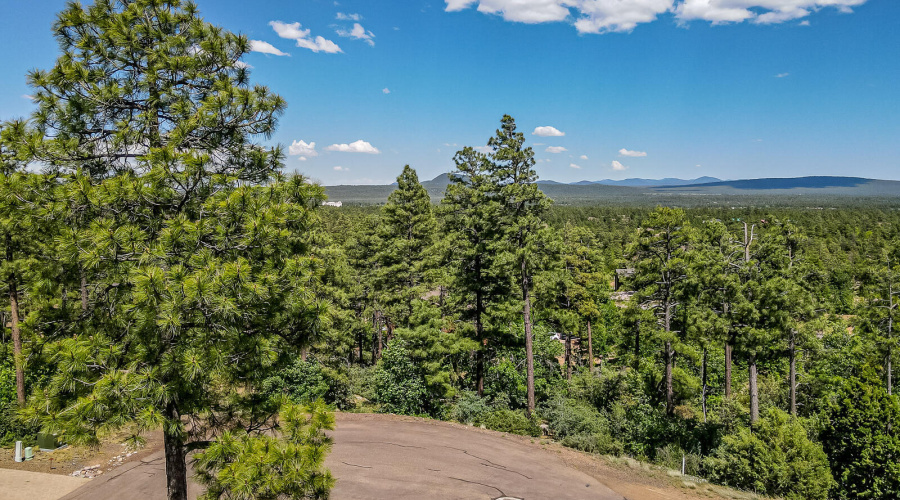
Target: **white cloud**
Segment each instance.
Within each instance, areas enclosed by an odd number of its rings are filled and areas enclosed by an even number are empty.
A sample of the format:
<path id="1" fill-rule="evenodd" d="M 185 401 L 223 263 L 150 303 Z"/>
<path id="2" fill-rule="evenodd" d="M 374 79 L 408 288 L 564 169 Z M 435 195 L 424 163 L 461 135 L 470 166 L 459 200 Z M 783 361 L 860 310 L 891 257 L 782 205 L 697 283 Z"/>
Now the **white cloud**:
<path id="1" fill-rule="evenodd" d="M 349 171 L 349 168 L 344 167 L 340 166 L 334 166 L 333 169 L 335 171 Z"/>
<path id="2" fill-rule="evenodd" d="M 314 157 L 318 156 L 318 152 L 315 149 L 316 142 L 307 143 L 302 140 L 295 140 L 289 147 L 289 155 L 300 155 L 306 157 Z"/>
<path id="3" fill-rule="evenodd" d="M 392 92 L 386 87 L 382 89 L 382 93 L 385 94 L 389 94 Z"/>
<path id="4" fill-rule="evenodd" d="M 565 147 L 557 146 L 549 146 L 544 150 L 547 152 L 556 154 L 568 151 Z"/>
<path id="5" fill-rule="evenodd" d="M 316 36 L 314 39 L 310 37 L 310 29 L 302 30 L 300 22 L 286 23 L 279 21 L 271 21 L 270 24 L 279 37 L 294 40 L 298 47 L 308 49 L 314 52 L 337 53 L 343 52 L 337 44 L 320 36 Z"/>
<path id="6" fill-rule="evenodd" d="M 493 152 L 493 148 L 489 146 L 477 146 L 473 148 L 473 149 L 484 154 L 487 154 Z"/>
<path id="7" fill-rule="evenodd" d="M 588 160 L 588 156 L 586 155 L 581 155 L 580 158 L 582 160 Z"/>
<path id="8" fill-rule="evenodd" d="M 612 32 L 631 32 L 639 23 L 648 23 L 656 20 L 657 16 L 670 10 L 673 4 L 672 0 L 578 0 L 573 2 L 581 15 L 575 23 L 576 30 L 580 33 L 598 34 Z"/>
<path id="9" fill-rule="evenodd" d="M 775 24 L 802 18 L 825 7 L 833 7 L 842 12 L 852 12 L 852 7 L 864 4 L 868 0 L 682 0 L 674 9 L 677 18 L 683 22 L 693 20 L 705 20 L 714 24 L 737 23 L 744 21 L 749 21 L 758 24 Z"/>
<path id="10" fill-rule="evenodd" d="M 647 153 L 646 152 L 630 150 L 623 148 L 618 151 L 620 156 L 629 157 L 646 157 Z"/>
<path id="11" fill-rule="evenodd" d="M 245 62 L 241 61 L 236 61 L 234 64 L 235 67 L 248 69 L 252 69 L 254 67 L 253 66 Z"/>
<path id="12" fill-rule="evenodd" d="M 283 52 L 267 42 L 258 40 L 250 40 L 250 47 L 252 52 L 256 52 L 274 55 L 279 56 L 288 56 L 291 54 Z"/>
<path id="13" fill-rule="evenodd" d="M 735 23 L 748 21 L 759 24 L 774 24 L 802 18 L 823 8 L 832 7 L 846 13 L 852 12 L 852 8 L 863 4 L 868 0 L 445 0 L 447 12 L 461 11 L 476 6 L 478 12 L 500 16 L 507 21 L 527 23 L 538 23 L 567 21 L 572 22 L 579 33 L 631 32 L 638 24 L 653 22 L 664 13 L 673 12 L 680 23 L 696 20 L 704 20 L 714 24 Z"/>
<path id="14" fill-rule="evenodd" d="M 611 164 L 611 168 L 616 171 L 623 171 L 627 169 L 628 167 L 619 162 L 614 160 Z"/>
<path id="15" fill-rule="evenodd" d="M 581 167 L 579 165 L 572 163 L 568 166 L 571 168 L 576 169 L 581 169 Z"/>
<path id="16" fill-rule="evenodd" d="M 365 29 L 358 23 L 354 23 L 352 30 L 349 31 L 341 29 L 335 31 L 340 37 L 349 37 L 355 39 L 363 40 L 371 46 L 375 45 L 373 38 L 375 37 L 374 33 Z"/>
<path id="17" fill-rule="evenodd" d="M 299 161 L 307 161 L 307 157 L 303 156 L 298 157 Z"/>
<path id="18" fill-rule="evenodd" d="M 806 20 L 799 22 L 799 26 L 804 26 L 806 27 L 811 26 L 810 21 Z"/>
<path id="19" fill-rule="evenodd" d="M 349 144 L 333 144 L 324 149 L 331 151 L 358 153 L 375 154 L 380 154 L 380 151 L 369 143 L 362 140 L 358 140 Z"/>
<path id="20" fill-rule="evenodd" d="M 782 78 L 786 77 L 790 75 L 791 74 L 786 72 L 784 73 L 780 73 L 775 75 L 775 78 Z"/>
<path id="21" fill-rule="evenodd" d="M 30 100 L 34 101 L 35 99 L 34 95 L 24 94 L 20 96 L 22 97 L 21 98 Z"/>
<path id="22" fill-rule="evenodd" d="M 351 14 L 347 14 L 338 12 L 336 16 L 336 20 L 355 21 L 360 21 L 363 17 L 359 14 L 355 13 Z"/>
<path id="23" fill-rule="evenodd" d="M 565 136 L 565 133 L 551 126 L 540 126 L 535 128 L 531 135 L 534 135 L 544 137 L 554 137 Z"/>

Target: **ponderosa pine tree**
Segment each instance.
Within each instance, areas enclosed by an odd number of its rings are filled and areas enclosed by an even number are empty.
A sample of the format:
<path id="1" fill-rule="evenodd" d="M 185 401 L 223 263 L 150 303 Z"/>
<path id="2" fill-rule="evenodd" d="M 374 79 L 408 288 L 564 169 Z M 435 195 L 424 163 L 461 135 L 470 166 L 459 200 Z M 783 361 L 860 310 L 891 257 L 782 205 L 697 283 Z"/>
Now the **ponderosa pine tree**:
<path id="1" fill-rule="evenodd" d="M 499 223 L 512 257 L 513 273 L 517 278 L 521 292 L 522 310 L 525 338 L 526 365 L 527 407 L 529 414 L 535 410 L 532 301 L 533 275 L 546 264 L 546 256 L 552 252 L 548 248 L 550 230 L 542 219 L 552 201 L 545 196 L 536 183 L 538 177 L 534 168 L 535 162 L 532 148 L 524 146 L 525 138 L 521 132 L 516 132 L 515 119 L 505 114 L 501 121 L 501 127 L 487 143 L 491 150 L 489 158 L 499 191 L 501 210 Z"/>
<path id="2" fill-rule="evenodd" d="M 321 190 L 299 177 L 285 179 L 277 175 L 283 154 L 253 141 L 271 134 L 285 102 L 262 86 L 249 86 L 247 67 L 239 62 L 250 47 L 249 40 L 204 22 L 193 4 L 175 0 L 100 0 L 88 7 L 71 2 L 57 19 L 53 30 L 63 52 L 53 69 L 29 74 L 38 108 L 34 120 L 46 137 L 41 156 L 67 177 L 66 197 L 71 205 L 86 204 L 92 219 L 64 236 L 63 249 L 98 278 L 90 327 L 51 348 L 59 369 L 44 392 L 34 396 L 31 413 L 47 430 L 63 433 L 70 442 L 96 442 L 96 431 L 135 422 L 139 430 L 163 427 L 168 494 L 171 500 L 187 499 L 186 455 L 223 431 L 258 432 L 275 426 L 274 411 L 257 396 L 260 381 L 306 343 L 318 324 L 322 305 L 309 295 L 316 273 L 301 234 L 310 227 L 312 210 L 321 201 Z"/>
<path id="3" fill-rule="evenodd" d="M 674 322 L 677 308 L 681 305 L 679 289 L 687 278 L 687 255 L 691 241 L 691 230 L 683 210 L 659 206 L 642 224 L 635 243 L 629 252 L 635 258 L 635 272 L 632 284 L 636 292 L 636 300 L 641 306 L 655 313 L 664 346 L 666 413 L 672 416 L 675 406 L 673 380 L 673 370 L 675 351 L 673 347 L 678 340 Z"/>
<path id="4" fill-rule="evenodd" d="M 454 155 L 455 171 L 450 173 L 450 182 L 442 202 L 442 214 L 448 241 L 445 249 L 447 265 L 451 274 L 454 301 L 458 304 L 461 318 L 470 324 L 470 337 L 478 343 L 478 349 L 475 353 L 475 387 L 480 397 L 484 392 L 485 358 L 490 339 L 496 332 L 491 316 L 497 314 L 497 306 L 509 297 L 511 286 L 510 279 L 503 266 L 503 259 L 509 259 L 503 240 L 503 233 L 498 223 L 503 209 L 493 169 L 493 164 L 487 156 L 471 147 L 466 147 Z"/>
<path id="5" fill-rule="evenodd" d="M 407 164 L 397 179 L 398 187 L 389 196 L 387 202 L 381 209 L 381 219 L 377 230 L 379 247 L 375 257 L 378 262 L 375 284 L 381 298 L 379 302 L 385 308 L 389 338 L 395 326 L 409 328 L 414 303 L 422 298 L 429 290 L 429 272 L 434 266 L 434 247 L 436 231 L 436 222 L 428 193 L 420 183 L 414 169 Z"/>

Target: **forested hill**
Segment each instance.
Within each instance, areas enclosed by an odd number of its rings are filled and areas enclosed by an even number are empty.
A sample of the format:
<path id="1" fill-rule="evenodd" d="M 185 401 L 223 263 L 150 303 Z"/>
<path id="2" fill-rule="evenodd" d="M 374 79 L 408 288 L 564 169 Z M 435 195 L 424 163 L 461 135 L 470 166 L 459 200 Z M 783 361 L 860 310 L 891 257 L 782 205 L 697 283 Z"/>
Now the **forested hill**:
<path id="1" fill-rule="evenodd" d="M 656 181 L 648 179 L 629 179 L 634 184 L 639 182 L 646 185 L 610 185 L 603 181 L 582 181 L 570 184 L 548 181 L 539 182 L 540 190 L 559 203 L 613 203 L 642 204 L 711 205 L 724 203 L 807 204 L 842 204 L 863 202 L 900 203 L 900 181 L 871 179 L 855 177 L 810 176 L 791 178 L 768 178 L 705 182 L 700 178 L 697 183 L 673 184 L 676 179 L 664 179 Z M 331 200 L 355 204 L 382 204 L 395 186 L 391 185 L 341 185 L 324 187 Z M 439 202 L 449 182 L 449 174 L 442 174 L 431 180 L 422 182 L 433 202 Z"/>

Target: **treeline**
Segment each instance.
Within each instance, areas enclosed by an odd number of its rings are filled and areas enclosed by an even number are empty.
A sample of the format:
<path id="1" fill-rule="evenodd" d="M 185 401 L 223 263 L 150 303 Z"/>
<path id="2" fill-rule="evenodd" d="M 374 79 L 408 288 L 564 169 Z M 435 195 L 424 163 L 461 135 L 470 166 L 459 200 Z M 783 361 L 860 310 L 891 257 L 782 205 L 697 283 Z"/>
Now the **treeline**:
<path id="1" fill-rule="evenodd" d="M 333 256 L 344 252 L 348 265 L 332 276 L 342 293 L 330 301 L 340 316 L 327 340 L 313 343 L 311 361 L 299 364 L 318 374 L 322 387 L 315 393 L 346 409 L 366 409 L 454 419 L 506 431 L 535 434 L 542 422 L 565 444 L 591 452 L 630 455 L 678 468 L 685 459 L 688 472 L 736 487 L 792 498 L 892 498 L 900 492 L 897 473 L 900 438 L 895 425 L 900 409 L 892 390 L 897 343 L 893 330 L 897 314 L 900 213 L 892 209 L 817 210 L 805 209 L 738 210 L 618 207 L 552 207 L 535 191 L 517 194 L 534 181 L 532 153 L 506 116 L 484 155 L 468 148 L 458 154 L 445 199 L 434 207 L 408 166 L 387 203 L 379 208 L 326 209 L 321 213 Z M 506 173 L 528 171 L 517 181 Z M 307 387 L 295 377 L 293 387 Z"/>

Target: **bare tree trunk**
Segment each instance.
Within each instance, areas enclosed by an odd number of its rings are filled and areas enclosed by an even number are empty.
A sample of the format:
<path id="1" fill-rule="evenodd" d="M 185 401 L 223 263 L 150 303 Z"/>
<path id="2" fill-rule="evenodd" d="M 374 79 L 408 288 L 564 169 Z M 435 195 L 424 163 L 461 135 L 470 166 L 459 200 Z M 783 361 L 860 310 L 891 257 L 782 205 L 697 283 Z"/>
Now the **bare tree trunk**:
<path id="1" fill-rule="evenodd" d="M 535 408 L 534 362 L 533 355 L 533 334 L 531 320 L 531 306 L 528 277 L 524 262 L 522 268 L 522 287 L 524 304 L 523 307 L 523 316 L 525 331 L 526 365 L 527 407 L 528 414 L 530 417 Z"/>
<path id="2" fill-rule="evenodd" d="M 25 403 L 24 362 L 24 356 L 22 350 L 22 346 L 21 333 L 19 323 L 19 311 L 17 285 L 15 274 L 11 274 L 9 278 L 9 294 L 11 313 L 11 326 L 15 371 L 17 400 L 20 407 L 24 407 Z"/>
<path id="3" fill-rule="evenodd" d="M 185 450 L 183 438 L 177 431 L 171 432 L 167 432 L 164 425 L 164 441 L 165 465 L 167 484 L 168 500 L 187 500 L 187 473 L 185 457 Z M 180 415 L 174 404 L 169 403 L 166 408 L 166 414 L 167 418 L 175 422 L 180 421 Z M 173 424 L 173 427 L 181 427 L 177 426 Z"/>
<path id="4" fill-rule="evenodd" d="M 794 332 L 791 332 L 791 336 L 789 342 L 789 380 L 790 388 L 789 392 L 790 396 L 790 413 L 795 416 L 797 415 L 796 394 L 796 350 Z"/>
<path id="5" fill-rule="evenodd" d="M 704 424 L 707 420 L 707 396 L 708 388 L 707 381 L 708 377 L 707 370 L 707 349 L 704 347 L 702 356 L 701 373 L 702 385 L 701 400 L 702 406 L 703 418 Z"/>
<path id="6" fill-rule="evenodd" d="M 592 333 L 591 322 L 589 319 L 587 323 L 588 343 L 588 349 L 589 367 L 590 373 L 594 373 L 594 358 L 592 346 Z"/>
<path id="7" fill-rule="evenodd" d="M 730 398 L 732 394 L 732 352 L 733 346 L 728 342 L 726 342 L 724 348 L 725 346 L 725 386 L 724 390 L 726 398 Z"/>
<path id="8" fill-rule="evenodd" d="M 759 419 L 759 403 L 757 381 L 757 367 L 756 354 L 751 354 L 749 361 L 750 408 L 750 419 L 751 425 L 756 423 Z"/>

